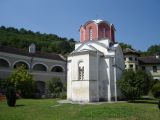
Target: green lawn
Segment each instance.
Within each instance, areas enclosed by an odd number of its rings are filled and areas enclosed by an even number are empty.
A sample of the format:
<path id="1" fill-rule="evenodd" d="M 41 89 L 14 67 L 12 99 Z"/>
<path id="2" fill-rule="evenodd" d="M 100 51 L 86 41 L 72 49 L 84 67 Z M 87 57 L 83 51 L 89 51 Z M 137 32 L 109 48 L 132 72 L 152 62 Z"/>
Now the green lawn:
<path id="1" fill-rule="evenodd" d="M 58 104 L 55 99 L 42 99 L 38 100 L 28 99 L 20 99 L 22 100 L 17 100 L 16 107 L 8 107 L 6 103 L 6 101 L 0 101 L 0 120 L 160 120 L 160 111 L 157 106 L 158 105 L 151 102 L 153 101 L 149 101 L 149 103 L 128 103 L 124 102 L 116 103 L 106 103 L 99 105 L 83 105 L 63 104 Z M 142 102 L 144 101 L 139 101 Z"/>

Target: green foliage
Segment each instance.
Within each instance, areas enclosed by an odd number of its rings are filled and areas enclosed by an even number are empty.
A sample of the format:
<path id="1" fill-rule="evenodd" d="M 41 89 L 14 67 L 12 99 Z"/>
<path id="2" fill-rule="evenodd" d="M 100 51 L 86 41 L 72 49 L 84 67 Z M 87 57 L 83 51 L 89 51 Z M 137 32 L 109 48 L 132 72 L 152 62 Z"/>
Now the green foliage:
<path id="1" fill-rule="evenodd" d="M 158 53 L 160 54 L 160 44 L 156 44 L 158 45 L 152 45 L 146 50 L 148 51 L 139 51 L 141 50 L 137 51 L 140 53 L 140 56 L 145 56 L 154 55 Z M 131 48 L 132 50 L 132 46 L 128 44 L 124 43 L 119 43 L 122 49 L 123 50 L 127 48 Z"/>
<path id="2" fill-rule="evenodd" d="M 141 50 L 140 52 L 141 56 L 149 56 L 157 54 L 160 54 L 160 44 L 156 44 L 158 45 L 151 45 L 147 50 L 147 51 L 142 52 Z"/>
<path id="3" fill-rule="evenodd" d="M 6 94 L 7 102 L 8 106 L 12 107 L 15 106 L 16 100 L 16 91 L 14 86 L 8 86 L 7 89 Z"/>
<path id="4" fill-rule="evenodd" d="M 152 83 L 152 76 L 149 74 L 143 71 L 140 70 L 136 72 L 135 75 L 135 83 L 136 87 L 140 89 L 140 91 L 141 95 L 145 95 L 148 94 L 149 91 L 151 87 Z"/>
<path id="5" fill-rule="evenodd" d="M 158 83 L 154 84 L 151 90 L 152 93 L 155 98 L 160 98 L 160 82 L 156 82 Z"/>
<path id="6" fill-rule="evenodd" d="M 135 72 L 130 70 L 128 71 L 124 71 L 121 77 L 121 78 L 118 82 L 118 84 L 123 94 L 124 94 L 127 99 L 132 100 L 133 100 L 140 97 L 142 95 L 144 95 L 148 93 L 150 88 L 151 84 L 152 77 L 144 72 L 143 71 L 139 71 Z"/>
<path id="7" fill-rule="evenodd" d="M 3 87 L 3 82 L 1 78 L 0 79 L 0 93 L 2 91 Z"/>
<path id="8" fill-rule="evenodd" d="M 147 51 L 149 55 L 153 55 L 157 53 L 160 53 L 160 44 L 158 45 L 153 45 L 149 47 Z"/>
<path id="9" fill-rule="evenodd" d="M 1 26 L 0 29 L 0 45 L 9 46 L 23 49 L 28 50 L 28 46 L 32 43 L 35 43 L 37 47 L 37 51 L 46 52 L 52 52 L 64 54 L 69 53 L 72 51 L 73 51 L 75 42 L 73 39 L 62 38 L 57 36 L 58 35 L 50 34 L 45 34 L 47 33 L 42 34 L 39 32 L 35 32 L 37 33 L 30 31 L 32 30 L 26 30 L 23 28 L 19 29 L 19 30 L 15 28 L 11 27 L 5 28 L 7 27 Z"/>
<path id="10" fill-rule="evenodd" d="M 30 97 L 32 96 L 33 84 L 33 78 L 31 74 L 26 70 L 24 66 L 21 66 L 19 67 L 12 72 L 11 76 L 8 81 L 9 85 L 8 86 L 12 85 L 13 84 L 15 86 L 16 90 L 20 92 L 23 98 L 24 97 Z"/>
<path id="11" fill-rule="evenodd" d="M 141 50 L 137 51 L 140 53 L 140 56 L 144 57 L 149 55 L 148 52 L 144 51 L 139 51 Z"/>
<path id="12" fill-rule="evenodd" d="M 65 92 L 65 88 L 63 84 L 60 79 L 61 78 L 55 77 L 51 79 L 52 80 L 47 81 L 47 88 L 52 97 L 56 98 L 59 97 L 63 97 L 65 93 L 64 90 Z"/>
<path id="13" fill-rule="evenodd" d="M 6 83 L 7 80 L 3 79 L 0 78 L 0 92 L 5 93 L 5 89 L 7 85 L 7 81 Z"/>
<path id="14" fill-rule="evenodd" d="M 123 43 L 119 43 L 122 49 L 123 50 L 127 48 L 132 48 L 132 46 L 128 44 Z"/>

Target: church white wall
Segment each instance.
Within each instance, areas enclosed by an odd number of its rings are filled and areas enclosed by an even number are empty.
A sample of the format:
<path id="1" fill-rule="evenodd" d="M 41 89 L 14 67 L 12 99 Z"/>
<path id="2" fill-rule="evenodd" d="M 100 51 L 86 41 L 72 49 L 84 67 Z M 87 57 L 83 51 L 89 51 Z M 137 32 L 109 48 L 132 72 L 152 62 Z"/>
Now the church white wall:
<path id="1" fill-rule="evenodd" d="M 99 72 L 98 67 L 98 61 L 97 56 L 94 56 L 90 55 L 89 58 L 89 80 L 98 80 L 98 70 Z"/>
<path id="2" fill-rule="evenodd" d="M 114 69 L 113 64 L 114 66 L 114 57 L 111 57 L 109 63 L 110 61 L 109 66 L 110 64 L 109 70 L 110 68 L 110 85 L 111 89 L 110 87 L 111 91 L 111 99 L 114 100 L 115 96 L 115 83 L 114 76 L 115 78 L 114 71 L 115 73 Z"/>
<path id="3" fill-rule="evenodd" d="M 116 53 L 115 57 L 116 55 L 115 60 L 117 66 L 116 69 L 116 79 L 117 81 L 120 80 L 121 74 L 122 76 L 123 71 L 125 68 L 124 58 L 122 50 L 120 46 L 119 46 L 116 48 L 115 55 Z M 123 96 L 119 87 L 118 86 L 117 84 L 117 98 L 122 99 L 123 97 Z"/>
<path id="4" fill-rule="evenodd" d="M 100 40 L 97 42 L 104 44 L 108 49 L 109 47 L 109 45 L 111 41 L 108 39 L 104 40 Z"/>
<path id="5" fill-rule="evenodd" d="M 111 46 L 109 46 L 110 41 L 108 40 L 100 40 L 98 41 L 93 41 L 85 43 L 81 43 L 77 44 L 76 48 L 77 48 L 68 58 L 68 67 L 68 71 L 67 94 L 67 98 L 68 100 L 79 101 L 85 101 L 85 102 L 106 100 L 109 101 L 113 100 L 117 100 L 116 97 L 121 95 L 119 90 L 117 87 L 116 83 L 117 81 L 120 77 L 122 73 L 122 69 L 124 68 L 124 63 L 123 54 L 121 49 L 118 44 L 115 44 Z M 79 61 L 83 61 L 84 69 L 84 80 L 79 80 L 78 75 L 78 65 Z"/>
<path id="6" fill-rule="evenodd" d="M 107 39 L 105 40 L 101 40 L 94 42 L 90 43 L 91 45 L 101 52 L 105 55 L 110 56 L 114 55 L 114 53 L 111 49 L 110 51 L 110 45 L 109 47 L 110 41 L 111 40 Z"/>
<path id="7" fill-rule="evenodd" d="M 99 82 L 98 84 L 99 80 L 98 82 L 99 78 L 99 55 L 97 54 L 93 55 L 90 55 L 89 58 L 89 93 L 90 101 L 99 101 Z"/>
<path id="8" fill-rule="evenodd" d="M 112 42 L 108 39 L 104 39 L 106 40 L 91 41 L 88 42 L 84 44 L 80 43 L 76 43 L 75 46 L 75 50 L 76 52 L 80 51 L 87 48 L 85 48 L 86 46 L 86 45 L 94 47 L 96 49 L 101 52 L 105 55 L 110 56 L 114 55 L 114 52 L 111 50 L 109 49 L 111 49 L 109 44 Z"/>
<path id="9" fill-rule="evenodd" d="M 76 81 L 72 81 L 72 101 L 80 101 L 89 102 L 89 81 L 85 80 L 82 81 L 78 80 Z"/>
<path id="10" fill-rule="evenodd" d="M 98 80 L 90 80 L 89 83 L 89 101 L 96 102 L 94 101 L 99 101 L 99 88 L 98 83 L 99 85 Z"/>
<path id="11" fill-rule="evenodd" d="M 69 63 L 68 61 L 68 65 L 67 68 L 68 66 L 67 79 L 67 98 L 68 100 L 77 101 L 84 101 L 89 102 L 89 54 L 84 54 L 86 55 L 81 55 L 69 56 L 68 59 Z M 78 66 L 79 62 L 83 62 L 84 66 L 84 76 L 83 80 L 79 80 L 79 73 Z"/>
<path id="12" fill-rule="evenodd" d="M 69 56 L 67 63 L 67 99 L 70 100 L 71 100 L 72 96 L 71 95 L 72 88 L 71 90 L 72 86 L 71 77 L 72 76 L 71 71 L 71 59 Z"/>
<path id="13" fill-rule="evenodd" d="M 84 80 L 89 80 L 89 55 L 88 54 L 86 55 L 81 55 L 75 56 L 71 58 L 71 62 L 72 66 L 71 65 L 72 73 L 71 79 L 74 80 L 78 80 L 79 79 L 78 76 L 79 72 L 78 74 L 78 66 L 79 62 L 84 62 L 84 68 L 85 66 L 84 71 L 85 75 L 84 76 Z"/>
<path id="14" fill-rule="evenodd" d="M 117 97 L 118 99 L 122 99 L 123 97 L 123 96 L 120 89 L 118 85 L 117 86 Z M 118 69 L 116 69 L 116 71 L 117 81 L 121 79 L 120 78 L 122 74 L 122 70 Z M 117 83 L 116 82 L 116 84 L 117 84 Z"/>
<path id="15" fill-rule="evenodd" d="M 99 96 L 100 100 L 108 100 L 108 83 L 109 85 L 108 78 L 109 80 L 108 75 L 108 71 L 107 73 L 108 69 L 109 65 L 108 67 L 109 59 L 102 57 L 100 58 L 100 62 L 99 69 L 100 67 L 99 72 Z"/>

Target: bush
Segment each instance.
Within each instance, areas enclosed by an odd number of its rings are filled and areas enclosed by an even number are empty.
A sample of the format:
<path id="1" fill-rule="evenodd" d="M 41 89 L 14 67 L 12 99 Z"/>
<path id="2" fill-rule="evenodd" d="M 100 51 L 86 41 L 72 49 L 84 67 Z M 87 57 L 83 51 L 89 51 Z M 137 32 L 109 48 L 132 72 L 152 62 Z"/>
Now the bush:
<path id="1" fill-rule="evenodd" d="M 66 91 L 64 91 L 60 93 L 60 98 L 62 99 L 66 99 L 67 98 L 67 94 Z"/>
<path id="2" fill-rule="evenodd" d="M 2 79 L 0 79 L 0 93 L 4 93 L 3 94 L 5 93 L 6 84 L 6 80 Z"/>
<path id="3" fill-rule="evenodd" d="M 26 98 L 30 98 L 32 97 L 33 89 L 33 78 L 31 74 L 25 69 L 25 66 L 21 66 L 19 67 L 13 71 L 9 79 L 8 80 L 8 84 L 13 84 L 15 87 L 18 92 L 19 90 L 19 94 L 20 93 L 22 97 Z"/>
<path id="4" fill-rule="evenodd" d="M 55 77 L 51 79 L 52 80 L 47 81 L 47 88 L 52 98 L 53 97 L 54 98 L 62 97 L 66 96 L 64 94 L 65 88 L 63 84 L 60 79 L 61 78 Z"/>
<path id="5" fill-rule="evenodd" d="M 119 79 L 118 84 L 122 92 L 127 99 L 132 100 L 133 100 L 140 97 L 142 95 L 146 95 L 149 91 L 151 84 L 152 77 L 145 73 L 146 72 L 140 71 L 135 72 L 130 70 L 128 71 L 124 71 L 122 75 L 120 81 Z"/>
<path id="6" fill-rule="evenodd" d="M 16 91 L 14 86 L 8 86 L 6 93 L 7 102 L 8 106 L 12 107 L 15 106 L 16 100 Z"/>
<path id="7" fill-rule="evenodd" d="M 156 82 L 158 83 L 154 84 L 151 90 L 152 94 L 155 98 L 160 98 L 160 82 Z"/>

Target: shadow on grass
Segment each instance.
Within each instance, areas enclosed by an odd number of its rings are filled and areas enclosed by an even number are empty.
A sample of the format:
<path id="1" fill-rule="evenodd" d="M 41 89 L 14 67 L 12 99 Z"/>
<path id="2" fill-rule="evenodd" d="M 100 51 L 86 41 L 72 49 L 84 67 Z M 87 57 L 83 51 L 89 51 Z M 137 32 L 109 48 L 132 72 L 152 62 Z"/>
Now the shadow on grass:
<path id="1" fill-rule="evenodd" d="M 141 103 L 154 104 L 158 104 L 158 101 L 152 101 L 140 100 L 136 100 L 134 101 L 127 101 L 130 103 Z"/>
<path id="2" fill-rule="evenodd" d="M 151 98 L 140 98 L 142 99 L 127 101 L 130 103 L 141 103 L 154 104 L 158 104 L 158 100 Z"/>
<path id="3" fill-rule="evenodd" d="M 26 105 L 24 105 L 15 105 L 15 107 L 22 107 Z"/>

